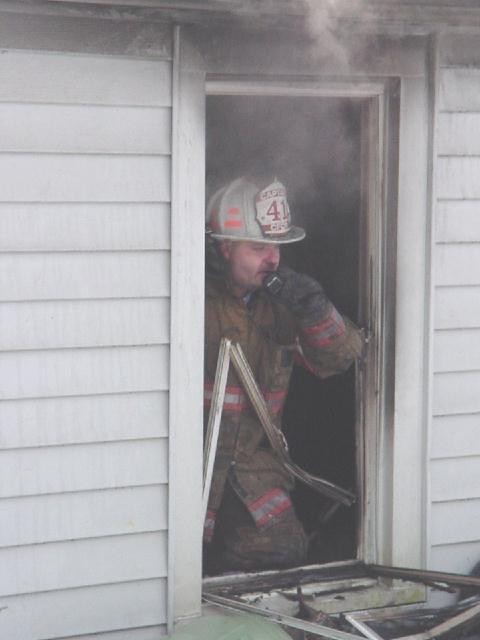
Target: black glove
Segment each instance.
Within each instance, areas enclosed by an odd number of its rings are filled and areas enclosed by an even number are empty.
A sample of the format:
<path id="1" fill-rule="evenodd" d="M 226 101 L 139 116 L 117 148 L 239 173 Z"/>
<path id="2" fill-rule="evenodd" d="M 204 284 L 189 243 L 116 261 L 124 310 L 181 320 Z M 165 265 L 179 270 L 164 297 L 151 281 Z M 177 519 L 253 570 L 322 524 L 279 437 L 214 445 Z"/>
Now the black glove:
<path id="1" fill-rule="evenodd" d="M 281 282 L 278 286 L 271 288 L 265 285 L 265 289 L 277 300 L 286 306 L 301 323 L 304 326 L 314 325 L 330 314 L 332 309 L 332 304 L 329 300 L 320 284 L 310 276 L 299 273 L 286 266 L 280 266 L 277 272 L 279 278 Z"/>

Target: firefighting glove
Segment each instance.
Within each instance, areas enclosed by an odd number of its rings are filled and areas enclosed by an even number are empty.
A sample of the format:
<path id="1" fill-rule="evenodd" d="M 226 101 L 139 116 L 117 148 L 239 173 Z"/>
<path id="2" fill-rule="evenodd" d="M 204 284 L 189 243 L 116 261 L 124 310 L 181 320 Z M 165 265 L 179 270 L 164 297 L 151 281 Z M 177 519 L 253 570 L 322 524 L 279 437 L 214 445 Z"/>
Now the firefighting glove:
<path id="1" fill-rule="evenodd" d="M 314 279 L 307 275 L 299 273 L 286 266 L 282 265 L 277 272 L 279 280 L 274 287 L 265 286 L 272 296 L 287 307 L 303 326 L 311 326 L 321 321 L 331 313 L 333 305 L 329 300 L 320 284 Z"/>

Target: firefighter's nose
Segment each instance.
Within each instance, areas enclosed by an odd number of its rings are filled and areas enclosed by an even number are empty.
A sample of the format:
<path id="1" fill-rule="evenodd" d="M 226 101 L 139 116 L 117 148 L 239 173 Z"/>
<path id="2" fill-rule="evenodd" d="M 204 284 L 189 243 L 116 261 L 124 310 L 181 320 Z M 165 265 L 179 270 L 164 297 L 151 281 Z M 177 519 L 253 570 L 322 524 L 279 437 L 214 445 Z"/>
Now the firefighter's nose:
<path id="1" fill-rule="evenodd" d="M 269 266 L 276 268 L 278 266 L 280 257 L 280 250 L 278 246 L 276 245 L 271 245 L 269 248 L 269 252 L 267 258 L 267 260 L 269 264 Z"/>

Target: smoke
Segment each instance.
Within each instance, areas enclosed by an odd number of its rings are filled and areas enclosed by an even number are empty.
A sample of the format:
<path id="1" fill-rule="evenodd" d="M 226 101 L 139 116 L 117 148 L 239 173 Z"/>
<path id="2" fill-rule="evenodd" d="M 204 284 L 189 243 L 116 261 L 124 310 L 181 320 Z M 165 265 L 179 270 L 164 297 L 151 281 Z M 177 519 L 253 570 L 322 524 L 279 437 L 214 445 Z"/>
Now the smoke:
<path id="1" fill-rule="evenodd" d="M 341 35 L 342 24 L 355 21 L 363 14 L 366 8 L 366 0 L 306 0 L 307 14 L 306 27 L 313 42 L 312 53 L 314 57 L 331 58 L 335 63 L 336 70 L 346 71 L 350 68 L 352 58 L 356 53 L 350 40 Z"/>
<path id="2" fill-rule="evenodd" d="M 294 222 L 307 230 L 307 239 L 297 246 L 284 247 L 282 251 L 290 265 L 319 279 L 342 310 L 355 316 L 358 273 L 358 256 L 362 179 L 361 157 L 362 99 L 357 97 L 266 95 L 211 96 L 207 100 L 207 188 L 210 193 L 241 175 L 274 175 L 286 185 Z M 348 76 L 360 58 L 371 54 L 364 37 L 353 36 L 359 31 L 353 26 L 366 16 L 368 0 L 306 0 L 308 38 L 302 33 L 301 57 L 307 69 L 331 76 Z M 291 41 L 286 41 L 283 46 L 294 49 L 300 35 L 298 31 Z M 302 69 L 296 57 L 291 66 L 285 61 L 285 68 Z M 275 46 L 271 48 L 275 53 L 286 50 Z"/>
<path id="3" fill-rule="evenodd" d="M 241 175 L 276 175 L 286 186 L 294 223 L 307 229 L 307 240 L 297 246 L 285 247 L 283 252 L 290 266 L 319 278 L 341 310 L 354 315 L 355 307 L 354 293 L 351 287 L 357 282 L 357 254 L 361 171 L 360 162 L 361 102 L 353 99 L 328 97 L 250 96 L 212 96 L 207 99 L 207 183 L 209 194 Z"/>

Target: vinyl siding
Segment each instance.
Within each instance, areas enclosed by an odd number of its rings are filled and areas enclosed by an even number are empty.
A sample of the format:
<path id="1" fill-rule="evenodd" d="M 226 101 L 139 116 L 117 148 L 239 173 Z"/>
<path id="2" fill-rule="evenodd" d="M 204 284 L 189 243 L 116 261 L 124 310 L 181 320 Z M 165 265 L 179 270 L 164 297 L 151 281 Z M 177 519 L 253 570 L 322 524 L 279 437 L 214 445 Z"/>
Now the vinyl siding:
<path id="1" fill-rule="evenodd" d="M 62 638 L 58 640 L 157 640 L 162 636 L 166 634 L 166 629 L 165 625 L 155 625 L 141 628 L 131 629 L 124 631 L 98 634 L 92 635 L 70 636 L 67 638 Z"/>
<path id="2" fill-rule="evenodd" d="M 171 60 L 11 51 L 0 55 L 0 266 L 0 559 L 0 635 L 11 640 L 49 639 L 152 640 L 165 633 L 167 589 L 168 422 L 170 305 Z"/>
<path id="3" fill-rule="evenodd" d="M 437 149 L 435 230 L 434 319 L 435 330 L 433 347 L 434 383 L 432 437 L 430 451 L 430 484 L 431 506 L 430 529 L 430 563 L 432 568 L 450 571 L 469 572 L 480 557 L 480 392 L 480 187 L 480 70 L 477 64 L 465 66 L 465 53 L 468 42 L 460 37 L 447 36 L 441 40 L 439 80 L 439 96 L 436 137 Z"/>
<path id="4" fill-rule="evenodd" d="M 7 607 L 2 613 L 2 630 L 7 638 L 49 638 L 53 637 L 57 639 L 109 640 L 157 640 L 162 630 L 162 626 L 158 625 L 158 611 L 165 598 L 165 581 L 160 579 L 126 582 L 118 582 L 110 584 L 43 592 L 2 598 L 2 606 Z M 112 633 L 112 610 L 115 606 L 115 622 L 121 629 Z M 89 633 L 92 628 L 98 629 L 98 635 Z"/>

